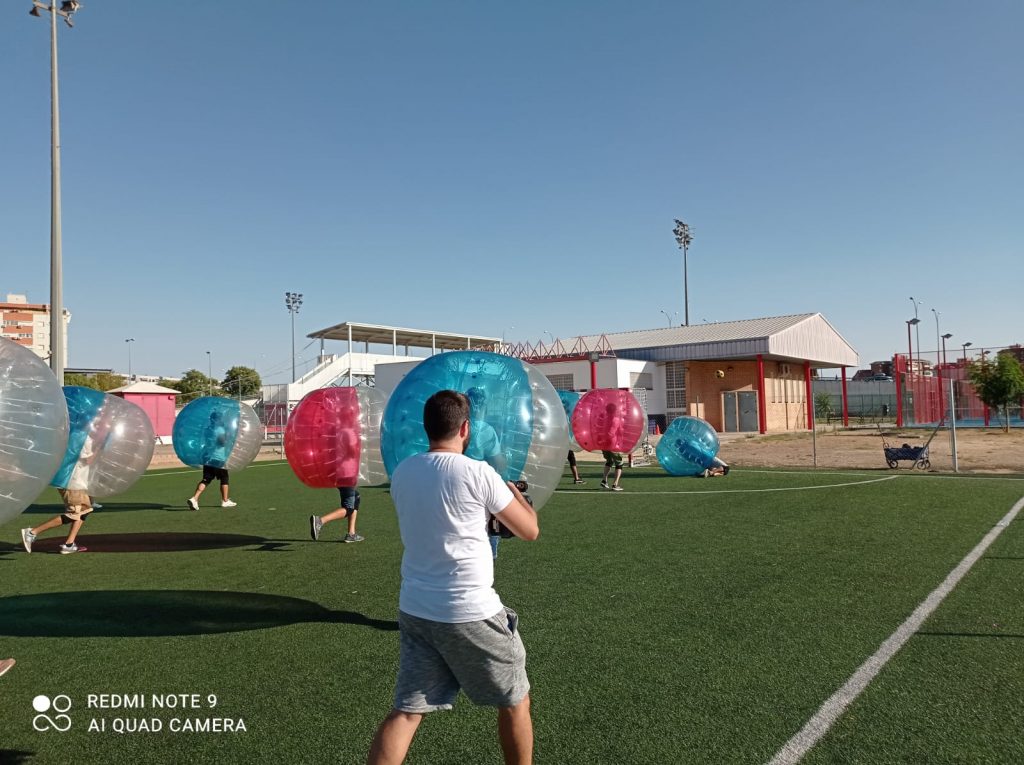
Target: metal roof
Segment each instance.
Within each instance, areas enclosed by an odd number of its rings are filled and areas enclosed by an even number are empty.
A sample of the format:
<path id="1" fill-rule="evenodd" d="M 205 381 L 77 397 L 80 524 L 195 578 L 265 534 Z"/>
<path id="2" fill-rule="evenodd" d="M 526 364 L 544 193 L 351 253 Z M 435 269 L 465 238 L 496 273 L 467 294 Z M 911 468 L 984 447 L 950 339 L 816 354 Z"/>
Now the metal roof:
<path id="1" fill-rule="evenodd" d="M 858 354 L 819 312 L 793 315 L 632 331 L 604 335 L 618 357 L 643 360 L 662 361 L 754 358 L 759 354 L 766 358 L 791 361 L 810 361 L 814 367 L 856 367 L 859 362 Z M 592 344 L 602 335 L 592 335 L 579 338 L 582 342 Z"/>
<path id="2" fill-rule="evenodd" d="M 345 322 L 308 334 L 307 338 L 316 339 L 347 341 L 448 350 L 463 350 L 485 345 L 493 345 L 501 343 L 501 338 L 475 335 L 350 322 Z"/>
<path id="3" fill-rule="evenodd" d="M 162 394 L 171 394 L 180 395 L 179 391 L 150 382 L 144 381 L 137 381 L 124 386 L 105 391 L 108 393 L 117 393 Z"/>

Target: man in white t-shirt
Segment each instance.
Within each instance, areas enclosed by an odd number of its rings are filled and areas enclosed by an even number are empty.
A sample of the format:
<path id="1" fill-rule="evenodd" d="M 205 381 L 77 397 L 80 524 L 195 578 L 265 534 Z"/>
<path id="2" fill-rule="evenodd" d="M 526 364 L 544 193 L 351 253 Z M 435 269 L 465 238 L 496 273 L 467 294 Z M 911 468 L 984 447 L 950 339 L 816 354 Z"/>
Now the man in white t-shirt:
<path id="1" fill-rule="evenodd" d="M 539 535 L 537 515 L 513 484 L 505 483 L 490 465 L 464 456 L 471 432 L 469 401 L 465 395 L 446 389 L 435 394 L 425 403 L 423 420 L 431 448 L 428 452 L 407 458 L 393 471 L 391 485 L 404 549 L 399 607 L 400 661 L 393 708 L 377 731 L 367 761 L 373 765 L 401 764 L 424 715 L 435 710 L 451 709 L 460 689 L 476 704 L 497 707 L 499 738 L 506 763 L 532 763 L 533 737 L 523 643 L 518 631 L 518 615 L 504 607 L 493 587 L 493 562 L 485 528 L 489 512 L 499 517 L 503 524 L 522 539 L 535 540 Z"/>

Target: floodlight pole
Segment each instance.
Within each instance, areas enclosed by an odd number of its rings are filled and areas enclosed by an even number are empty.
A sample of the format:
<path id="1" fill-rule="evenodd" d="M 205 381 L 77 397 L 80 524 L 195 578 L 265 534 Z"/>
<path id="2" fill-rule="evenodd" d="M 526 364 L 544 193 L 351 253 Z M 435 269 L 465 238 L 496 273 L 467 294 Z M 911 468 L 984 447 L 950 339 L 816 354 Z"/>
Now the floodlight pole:
<path id="1" fill-rule="evenodd" d="M 689 326 L 688 299 L 688 265 L 687 261 L 688 247 L 692 242 L 693 239 L 691 227 L 687 224 L 679 219 L 675 219 L 675 226 L 673 231 L 678 245 L 683 251 L 684 255 L 684 325 Z"/>
<path id="2" fill-rule="evenodd" d="M 132 343 L 136 340 L 133 338 L 129 338 L 125 340 L 128 348 L 128 373 L 129 371 L 128 380 L 129 384 L 131 383 L 133 375 L 132 374 L 132 352 L 131 354 Z"/>
<path id="3" fill-rule="evenodd" d="M 208 372 L 209 390 L 209 394 L 212 398 L 213 394 L 213 389 L 212 366 L 212 358 L 211 351 L 207 350 L 206 353 L 208 357 Z"/>
<path id="4" fill-rule="evenodd" d="M 971 342 L 966 342 L 961 344 L 962 346 L 963 360 L 963 364 L 966 368 L 967 362 L 966 349 L 974 344 Z"/>
<path id="5" fill-rule="evenodd" d="M 285 292 L 285 301 L 286 307 L 291 316 L 292 354 L 292 381 L 296 381 L 295 344 L 295 315 L 301 306 L 303 297 L 301 293 Z M 351 365 L 351 357 L 350 359 L 350 367 Z"/>
<path id="6" fill-rule="evenodd" d="M 915 321 L 915 331 L 918 354 L 918 359 L 920 359 L 921 349 L 919 331 L 919 324 Z M 924 303 L 916 300 L 911 295 L 910 299 L 914 306 L 915 315 L 915 319 L 919 321 L 918 316 L 918 307 Z"/>
<path id="7" fill-rule="evenodd" d="M 71 15 L 80 8 L 77 0 L 63 2 L 59 10 L 55 0 L 48 6 L 38 0 L 34 0 L 30 14 L 38 17 L 40 10 L 50 13 L 51 104 L 51 264 L 50 287 L 50 367 L 60 385 L 64 383 L 64 360 L 65 350 L 63 314 L 62 263 L 60 141 L 57 36 L 57 16 L 61 17 L 71 27 Z"/>

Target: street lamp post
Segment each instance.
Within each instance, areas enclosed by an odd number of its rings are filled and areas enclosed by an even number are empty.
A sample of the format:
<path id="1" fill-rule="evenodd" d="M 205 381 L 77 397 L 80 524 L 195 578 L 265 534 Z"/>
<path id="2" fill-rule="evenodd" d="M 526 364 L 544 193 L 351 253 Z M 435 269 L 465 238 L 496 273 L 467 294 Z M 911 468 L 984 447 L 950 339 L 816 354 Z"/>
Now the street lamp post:
<path id="1" fill-rule="evenodd" d="M 129 384 L 133 378 L 132 371 L 132 356 L 131 352 L 132 344 L 135 340 L 134 338 L 129 338 L 125 340 L 128 350 L 128 371 L 129 373 L 128 378 Z"/>
<path id="2" fill-rule="evenodd" d="M 967 362 L 966 349 L 974 344 L 971 342 L 966 342 L 961 344 L 962 345 L 963 361 L 963 365 L 966 367 Z"/>
<path id="3" fill-rule="evenodd" d="M 51 266 L 50 289 L 50 367 L 59 383 L 63 386 L 65 348 L 63 315 L 61 206 L 59 104 L 57 42 L 57 16 L 61 17 L 69 27 L 73 26 L 71 17 L 80 7 L 78 0 L 64 0 L 58 9 L 55 0 L 48 5 L 38 0 L 33 0 L 33 6 L 29 13 L 34 16 L 41 17 L 40 10 L 50 13 L 51 92 Z"/>
<path id="4" fill-rule="evenodd" d="M 930 309 L 935 316 L 936 330 L 936 364 L 938 367 L 940 360 L 939 350 L 940 348 L 940 336 L 939 321 L 940 313 L 934 307 Z"/>
<path id="5" fill-rule="evenodd" d="M 942 362 L 944 366 L 947 365 L 946 344 L 946 340 L 947 340 L 953 337 L 953 333 L 946 333 L 942 335 Z"/>
<path id="6" fill-rule="evenodd" d="M 210 396 L 213 396 L 213 388 L 212 365 L 212 358 L 211 351 L 207 350 L 206 353 L 208 357 L 208 371 L 209 393 Z"/>
<path id="7" fill-rule="evenodd" d="M 908 340 L 908 372 L 913 373 L 914 369 L 913 352 L 913 346 L 911 340 L 911 326 L 917 326 L 920 320 L 915 317 L 914 319 L 907 320 Z"/>
<path id="8" fill-rule="evenodd" d="M 917 343 L 918 355 L 918 359 L 920 359 L 921 350 L 918 321 L 918 307 L 924 303 L 916 300 L 911 295 L 910 299 L 914 306 L 915 316 L 915 338 Z"/>
<path id="9" fill-rule="evenodd" d="M 291 316 L 292 350 L 292 377 L 293 383 L 296 379 L 295 348 L 295 316 L 298 312 L 303 300 L 303 296 L 301 293 L 285 292 L 285 301 L 286 307 Z"/>
<path id="10" fill-rule="evenodd" d="M 688 248 L 693 240 L 692 230 L 690 226 L 679 219 L 675 219 L 675 226 L 673 230 L 678 246 L 683 250 L 684 256 L 684 325 L 689 326 L 688 301 L 688 269 L 687 258 Z"/>
<path id="11" fill-rule="evenodd" d="M 660 312 L 666 316 L 667 322 L 668 327 L 671 328 L 673 324 L 672 320 L 672 316 L 670 316 L 668 312 L 664 309 L 660 309 Z M 676 311 L 674 315 L 679 315 Z"/>

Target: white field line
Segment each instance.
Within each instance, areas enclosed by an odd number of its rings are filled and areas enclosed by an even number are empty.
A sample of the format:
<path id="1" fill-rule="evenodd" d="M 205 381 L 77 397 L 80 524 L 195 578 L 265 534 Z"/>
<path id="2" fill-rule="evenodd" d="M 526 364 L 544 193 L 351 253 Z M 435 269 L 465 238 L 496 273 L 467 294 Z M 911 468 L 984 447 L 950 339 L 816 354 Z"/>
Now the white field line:
<path id="1" fill-rule="evenodd" d="M 816 490 L 863 485 L 893 480 L 901 477 L 896 475 L 890 475 L 884 477 L 861 481 L 827 484 L 814 486 L 782 487 L 759 489 L 731 489 L 709 490 L 679 491 L 647 491 L 621 492 L 623 494 L 629 493 L 634 496 L 665 495 L 690 495 L 740 493 L 761 493 Z M 581 496 L 592 497 L 596 494 L 618 495 L 620 492 L 606 491 L 558 489 L 554 493 L 565 494 L 577 494 Z"/>
<path id="2" fill-rule="evenodd" d="M 1013 520 L 1024 506 L 1024 497 L 1016 502 L 1010 510 L 985 536 L 945 579 L 881 645 L 878 650 L 861 665 L 840 689 L 831 696 L 806 723 L 776 754 L 768 765 L 795 765 L 823 737 L 849 706 L 863 691 L 887 663 L 902 647 L 936 609 L 990 546 Z"/>

